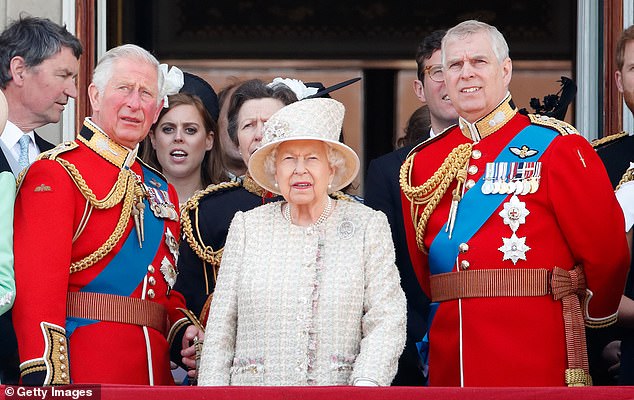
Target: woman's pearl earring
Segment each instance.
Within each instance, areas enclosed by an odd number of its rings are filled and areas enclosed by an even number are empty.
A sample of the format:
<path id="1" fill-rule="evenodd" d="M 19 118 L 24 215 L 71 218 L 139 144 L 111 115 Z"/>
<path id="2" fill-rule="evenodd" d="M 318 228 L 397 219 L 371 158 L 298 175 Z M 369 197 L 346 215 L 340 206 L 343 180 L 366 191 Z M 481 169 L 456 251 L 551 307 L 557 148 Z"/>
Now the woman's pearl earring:
<path id="1" fill-rule="evenodd" d="M 277 189 L 279 186 L 277 180 L 274 184 L 274 185 Z"/>

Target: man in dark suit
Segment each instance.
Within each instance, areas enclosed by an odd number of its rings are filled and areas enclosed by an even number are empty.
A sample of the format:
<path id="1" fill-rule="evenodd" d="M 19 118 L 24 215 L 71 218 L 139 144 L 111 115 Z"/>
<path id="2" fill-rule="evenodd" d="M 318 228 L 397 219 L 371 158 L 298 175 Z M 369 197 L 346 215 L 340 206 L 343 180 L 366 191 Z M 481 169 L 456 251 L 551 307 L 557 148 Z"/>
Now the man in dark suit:
<path id="1" fill-rule="evenodd" d="M 75 79 L 79 70 L 79 59 L 83 51 L 80 41 L 63 27 L 45 18 L 25 17 L 11 23 L 0 35 L 0 88 L 8 101 L 8 120 L 0 138 L 0 164 L 10 168 L 16 178 L 22 170 L 36 159 L 40 152 L 53 148 L 53 144 L 49 143 L 36 134 L 34 130 L 45 125 L 58 122 L 69 98 L 76 98 L 77 90 Z M 7 384 L 17 383 L 19 375 L 19 362 L 16 339 L 11 322 L 11 312 L 0 315 L 0 381 Z"/>
<path id="2" fill-rule="evenodd" d="M 77 90 L 75 79 L 79 69 L 79 58 L 83 51 L 82 46 L 78 39 L 61 26 L 45 18 L 25 17 L 11 23 L 0 35 L 0 87 L 7 99 L 9 110 L 8 122 L 1 136 L 2 151 L 15 176 L 27 165 L 33 162 L 40 152 L 51 149 L 53 145 L 47 142 L 34 132 L 35 129 L 50 123 L 58 122 L 69 98 L 76 98 Z"/>
<path id="3" fill-rule="evenodd" d="M 427 321 L 429 302 L 420 287 L 410 261 L 404 229 L 399 182 L 399 173 L 401 165 L 414 145 L 409 145 L 372 160 L 369 165 L 365 182 L 365 204 L 386 214 L 391 227 L 396 254 L 396 261 L 401 277 L 401 285 L 407 297 L 408 313 L 406 347 L 399 361 L 399 368 L 392 385 L 407 386 L 417 386 L 424 385 L 426 380 L 426 372 L 421 370 L 417 347 L 417 343 L 421 341 L 427 330 Z M 429 134 L 424 136 L 423 140 L 441 132 L 456 123 L 458 116 L 447 96 L 441 68 L 440 49 L 445 30 L 431 32 L 419 45 L 416 56 L 418 79 L 414 81 L 414 90 L 418 98 L 429 107 L 431 126 Z"/>

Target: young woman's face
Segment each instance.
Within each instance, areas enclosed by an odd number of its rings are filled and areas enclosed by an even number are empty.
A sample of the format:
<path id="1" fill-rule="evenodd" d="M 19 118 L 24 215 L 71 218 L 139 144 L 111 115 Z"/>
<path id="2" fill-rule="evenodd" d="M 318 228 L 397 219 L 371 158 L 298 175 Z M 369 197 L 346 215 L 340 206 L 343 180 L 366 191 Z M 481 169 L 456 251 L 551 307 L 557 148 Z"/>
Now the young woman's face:
<path id="1" fill-rule="evenodd" d="M 194 105 L 185 104 L 176 106 L 163 115 L 158 122 L 154 131 L 150 133 L 152 145 L 156 152 L 158 160 L 168 181 L 188 177 L 194 174 L 200 175 L 201 165 L 206 152 L 213 148 L 214 133 L 205 131 L 204 121 L 198 109 Z"/>

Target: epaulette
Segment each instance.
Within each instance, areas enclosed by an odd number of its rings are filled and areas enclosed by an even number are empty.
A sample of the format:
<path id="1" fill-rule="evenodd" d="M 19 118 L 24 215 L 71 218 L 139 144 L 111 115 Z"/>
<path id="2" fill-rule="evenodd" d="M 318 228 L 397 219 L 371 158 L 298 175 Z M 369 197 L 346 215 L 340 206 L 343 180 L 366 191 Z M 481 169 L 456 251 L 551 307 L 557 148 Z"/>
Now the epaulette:
<path id="1" fill-rule="evenodd" d="M 528 114 L 531 124 L 547 127 L 554 130 L 558 132 L 562 135 L 579 135 L 579 132 L 571 125 L 565 122 L 552 117 L 536 114 Z"/>
<path id="2" fill-rule="evenodd" d="M 456 126 L 458 125 L 456 124 L 455 124 L 448 127 L 441 132 L 437 134 L 436 133 L 434 137 L 431 137 L 418 144 L 411 149 L 406 158 L 408 158 L 412 155 L 416 153 L 421 149 L 445 136 L 450 130 Z"/>
<path id="3" fill-rule="evenodd" d="M 622 131 L 622 132 L 617 133 L 613 134 L 600 138 L 596 139 L 591 142 L 592 147 L 596 149 L 597 148 L 602 146 L 616 141 L 626 137 L 629 136 L 627 132 Z"/>
<path id="4" fill-rule="evenodd" d="M 348 194 L 341 191 L 336 191 L 328 195 L 332 198 L 336 200 L 348 201 L 349 202 L 363 203 L 363 199 L 361 197 Z"/>
<path id="5" fill-rule="evenodd" d="M 38 160 L 45 159 L 55 160 L 60 154 L 65 153 L 71 151 L 75 149 L 80 146 L 76 142 L 72 141 L 66 141 L 59 144 L 51 149 L 41 153 L 37 158 Z"/>

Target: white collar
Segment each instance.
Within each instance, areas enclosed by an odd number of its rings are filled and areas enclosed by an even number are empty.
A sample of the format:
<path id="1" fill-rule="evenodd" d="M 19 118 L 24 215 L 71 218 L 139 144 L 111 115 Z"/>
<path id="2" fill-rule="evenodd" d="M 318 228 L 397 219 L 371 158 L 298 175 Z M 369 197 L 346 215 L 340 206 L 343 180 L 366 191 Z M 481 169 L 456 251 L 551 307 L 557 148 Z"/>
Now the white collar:
<path id="1" fill-rule="evenodd" d="M 7 120 L 5 128 L 2 133 L 1 138 L 5 144 L 9 148 L 13 148 L 18 142 L 23 135 L 26 134 L 31 138 L 31 142 L 35 144 L 34 131 L 24 132 L 20 130 L 17 126 L 10 121 Z"/>

